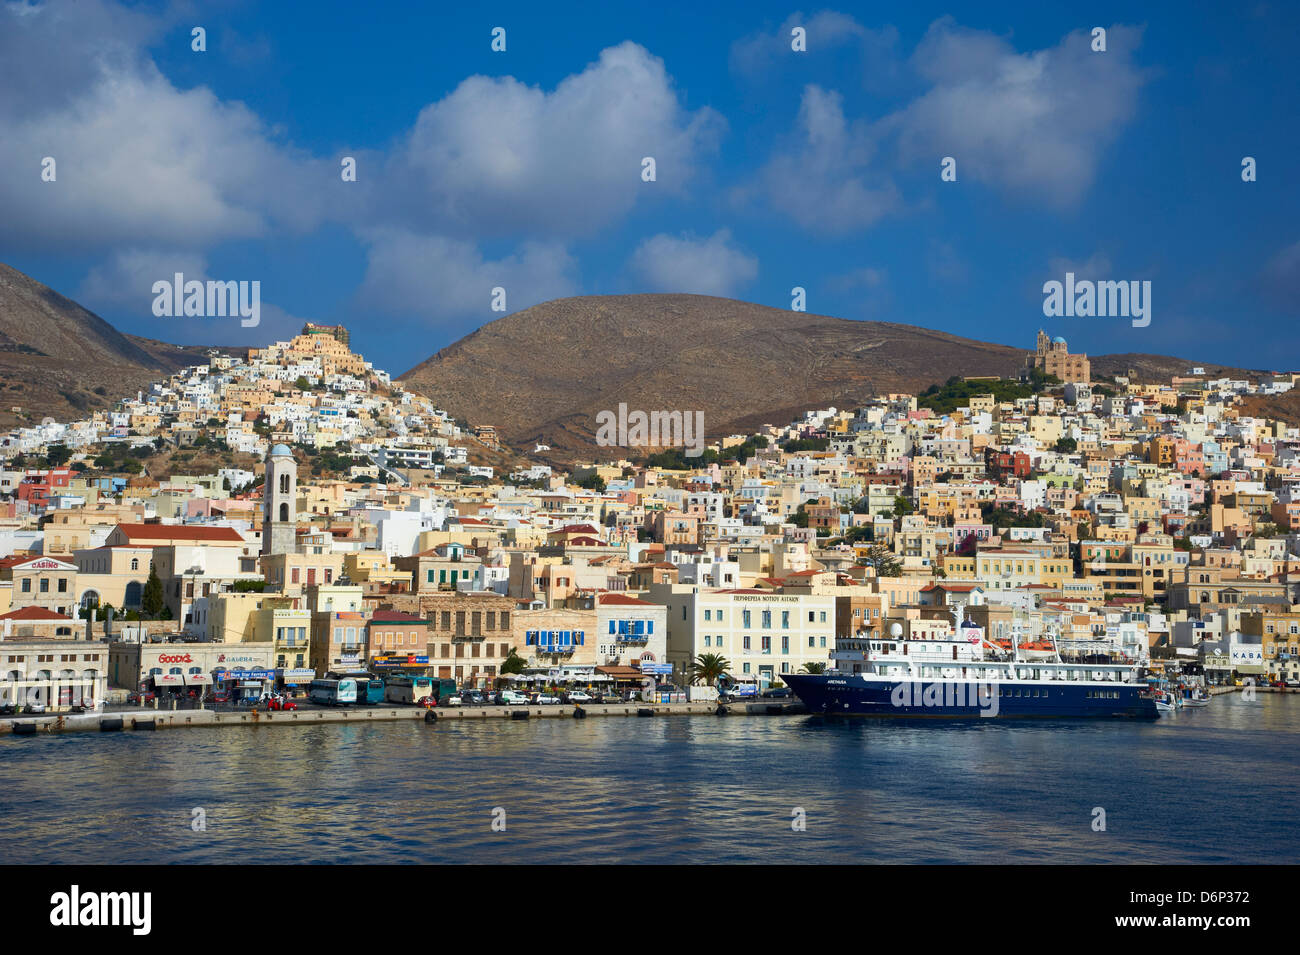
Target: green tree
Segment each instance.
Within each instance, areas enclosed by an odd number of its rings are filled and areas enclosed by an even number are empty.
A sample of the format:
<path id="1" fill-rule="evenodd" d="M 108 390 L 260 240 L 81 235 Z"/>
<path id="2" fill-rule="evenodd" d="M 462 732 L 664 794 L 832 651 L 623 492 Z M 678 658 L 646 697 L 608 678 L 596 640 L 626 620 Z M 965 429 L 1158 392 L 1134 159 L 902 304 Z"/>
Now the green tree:
<path id="1" fill-rule="evenodd" d="M 55 444 L 49 446 L 46 453 L 46 458 L 47 462 L 50 467 L 60 467 L 69 461 L 72 455 L 72 450 L 61 444 Z"/>
<path id="2" fill-rule="evenodd" d="M 691 678 L 693 683 L 704 683 L 711 686 L 731 669 L 731 663 L 721 654 L 703 653 L 696 658 L 691 667 Z"/>
<path id="3" fill-rule="evenodd" d="M 1057 440 L 1054 446 L 1054 450 L 1059 453 L 1074 453 L 1077 449 L 1077 441 L 1073 438 L 1064 437 Z"/>
<path id="4" fill-rule="evenodd" d="M 145 585 L 141 599 L 141 610 L 151 618 L 157 617 L 164 608 L 163 587 L 155 567 L 151 566 L 150 573 Z"/>
<path id="5" fill-rule="evenodd" d="M 807 662 L 801 667 L 801 672 L 812 674 L 823 674 L 827 668 L 825 662 Z"/>
<path id="6" fill-rule="evenodd" d="M 499 669 L 499 674 L 503 676 L 513 674 L 519 674 L 523 672 L 526 667 L 526 661 L 523 657 L 519 656 L 515 649 L 512 647 L 507 657 L 502 663 Z"/>
<path id="7" fill-rule="evenodd" d="M 310 389 L 310 384 L 305 376 L 299 376 L 295 382 L 295 387 L 300 391 L 306 391 Z"/>
<path id="8" fill-rule="evenodd" d="M 858 559 L 858 565 L 874 567 L 878 577 L 900 577 L 902 572 L 902 561 L 883 542 L 875 542 L 870 545 L 866 554 Z"/>
<path id="9" fill-rule="evenodd" d="M 895 497 L 895 504 L 893 512 L 893 517 L 904 517 L 914 512 L 914 506 L 911 500 L 902 494 Z"/>

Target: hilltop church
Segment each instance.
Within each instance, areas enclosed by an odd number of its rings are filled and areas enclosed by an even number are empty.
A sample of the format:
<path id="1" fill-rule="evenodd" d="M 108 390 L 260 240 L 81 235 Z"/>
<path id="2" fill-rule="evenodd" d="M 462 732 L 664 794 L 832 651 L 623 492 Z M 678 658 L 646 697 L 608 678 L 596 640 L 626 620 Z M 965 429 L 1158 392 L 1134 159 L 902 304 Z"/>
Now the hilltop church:
<path id="1" fill-rule="evenodd" d="M 1069 354 L 1066 340 L 1062 337 L 1049 338 L 1045 331 L 1040 329 L 1037 336 L 1036 353 L 1027 358 L 1026 365 L 1068 383 L 1088 383 L 1090 379 L 1090 362 L 1085 354 Z"/>

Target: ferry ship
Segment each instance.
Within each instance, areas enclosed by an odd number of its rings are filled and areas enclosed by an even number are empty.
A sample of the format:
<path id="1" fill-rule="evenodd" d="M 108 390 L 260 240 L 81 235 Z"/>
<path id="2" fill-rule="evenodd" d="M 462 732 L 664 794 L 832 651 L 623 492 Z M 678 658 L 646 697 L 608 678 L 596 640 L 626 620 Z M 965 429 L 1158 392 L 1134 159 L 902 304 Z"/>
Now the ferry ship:
<path id="1" fill-rule="evenodd" d="M 1101 647 L 1071 647 L 1082 659 L 1064 660 L 1054 639 L 1023 641 L 1019 632 L 1010 641 L 989 642 L 979 626 L 964 618 L 964 605 L 955 605 L 953 635 L 934 639 L 903 639 L 901 624 L 892 624 L 889 636 L 873 638 L 865 635 L 838 641 L 832 656 L 833 666 L 820 674 L 791 673 L 780 677 L 811 713 L 849 716 L 959 718 L 1120 718 L 1153 719 L 1159 716 L 1154 693 L 1141 678 L 1141 665 L 1128 659 L 1117 661 Z"/>

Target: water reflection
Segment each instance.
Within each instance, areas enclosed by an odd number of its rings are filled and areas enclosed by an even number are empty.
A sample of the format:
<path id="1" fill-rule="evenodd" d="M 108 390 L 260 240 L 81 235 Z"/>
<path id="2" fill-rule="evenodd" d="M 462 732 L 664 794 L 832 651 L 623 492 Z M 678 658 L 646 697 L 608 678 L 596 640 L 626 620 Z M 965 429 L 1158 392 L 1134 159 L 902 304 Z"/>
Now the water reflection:
<path id="1" fill-rule="evenodd" d="M 1300 849 L 1295 828 L 1266 821 L 1296 818 L 1296 699 L 1265 697 L 1252 705 L 1232 696 L 1154 723 L 894 722 L 746 718 L 594 719 L 269 727 L 0 739 L 0 862 L 557 862 L 906 862 L 1283 861 Z M 1106 808 L 1107 832 L 1092 831 L 1092 809 Z M 790 824 L 796 806 L 806 813 L 807 830 L 794 833 Z M 206 810 L 206 832 L 190 828 L 195 807 Z M 491 831 L 492 813 L 506 811 L 506 832 Z M 1265 833 L 1268 857 L 1255 851 Z"/>

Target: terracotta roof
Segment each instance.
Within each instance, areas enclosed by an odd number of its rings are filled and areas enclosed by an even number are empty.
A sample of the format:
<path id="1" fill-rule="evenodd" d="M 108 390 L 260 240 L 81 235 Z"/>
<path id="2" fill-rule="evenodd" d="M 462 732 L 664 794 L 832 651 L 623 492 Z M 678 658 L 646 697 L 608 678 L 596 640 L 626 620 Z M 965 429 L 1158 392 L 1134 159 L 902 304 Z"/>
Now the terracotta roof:
<path id="1" fill-rule="evenodd" d="M 551 533 L 580 533 L 599 534 L 598 529 L 592 525 L 584 523 L 584 524 L 567 525 Z"/>
<path id="2" fill-rule="evenodd" d="M 599 603 L 606 605 L 631 606 L 659 606 L 650 602 L 624 594 L 618 593 L 603 593 L 599 595 Z"/>
<path id="3" fill-rule="evenodd" d="M 192 525 L 135 524 L 118 524 L 117 529 L 122 531 L 130 540 L 144 540 L 167 541 L 179 540 L 202 541 L 222 541 L 244 543 L 244 539 L 235 528 Z"/>
<path id="4" fill-rule="evenodd" d="M 72 622 L 73 618 L 36 606 L 29 606 L 0 615 L 0 620 L 22 620 L 65 621 Z"/>

